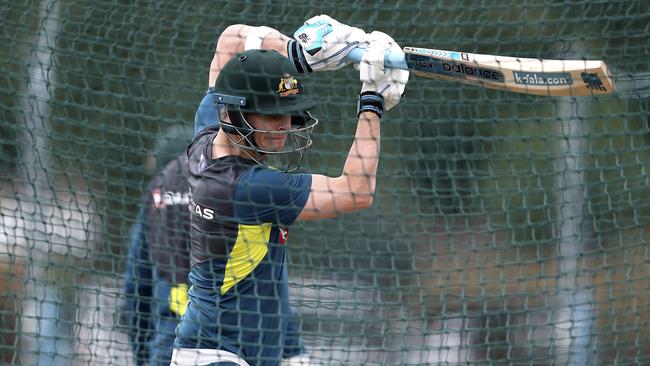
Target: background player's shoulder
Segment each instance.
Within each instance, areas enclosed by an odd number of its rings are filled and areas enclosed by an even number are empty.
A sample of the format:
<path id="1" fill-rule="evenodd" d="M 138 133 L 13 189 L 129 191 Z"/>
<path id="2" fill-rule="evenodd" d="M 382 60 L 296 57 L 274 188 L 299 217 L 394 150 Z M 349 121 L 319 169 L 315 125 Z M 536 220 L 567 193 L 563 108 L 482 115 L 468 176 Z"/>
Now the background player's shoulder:
<path id="1" fill-rule="evenodd" d="M 218 132 L 218 128 L 213 129 L 206 129 L 202 131 L 197 135 L 195 137 L 188 147 L 186 155 L 188 169 L 188 173 L 196 175 L 205 171 L 210 165 L 212 161 L 211 156 L 212 142 Z"/>

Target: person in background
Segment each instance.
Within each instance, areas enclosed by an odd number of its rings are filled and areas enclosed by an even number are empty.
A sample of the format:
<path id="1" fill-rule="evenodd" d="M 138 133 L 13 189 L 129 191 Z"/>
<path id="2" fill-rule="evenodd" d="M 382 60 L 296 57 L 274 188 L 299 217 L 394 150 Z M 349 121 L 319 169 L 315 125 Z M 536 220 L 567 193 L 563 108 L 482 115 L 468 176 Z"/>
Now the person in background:
<path id="1" fill-rule="evenodd" d="M 187 159 L 184 151 L 192 136 L 191 128 L 179 125 L 165 130 L 163 136 L 158 138 L 153 153 L 147 159 L 147 170 L 156 172 L 141 200 L 136 223 L 132 227 L 125 279 L 125 299 L 123 314 L 131 346 L 138 365 L 168 365 L 170 361 L 175 328 L 183 311 L 189 268 L 189 241 L 188 234 L 189 226 L 187 175 Z M 170 297 L 176 300 L 170 302 Z"/>

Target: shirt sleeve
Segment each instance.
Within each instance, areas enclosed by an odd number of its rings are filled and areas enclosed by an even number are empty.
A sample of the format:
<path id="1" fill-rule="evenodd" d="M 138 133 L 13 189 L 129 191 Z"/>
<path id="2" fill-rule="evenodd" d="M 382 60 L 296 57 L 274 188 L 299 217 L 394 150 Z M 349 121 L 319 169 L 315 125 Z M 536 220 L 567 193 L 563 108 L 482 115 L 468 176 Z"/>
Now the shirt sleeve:
<path id="1" fill-rule="evenodd" d="M 214 99 L 214 89 L 210 88 L 206 92 L 197 108 L 195 115 L 195 127 L 194 134 L 195 138 L 201 131 L 211 127 L 218 127 L 220 122 L 219 117 L 219 111 Z"/>
<path id="2" fill-rule="evenodd" d="M 241 222 L 249 224 L 270 223 L 288 226 L 294 222 L 306 204 L 311 188 L 311 174 L 289 174 L 262 167 L 254 167 L 245 172 L 238 180 L 234 196 L 234 217 Z"/>

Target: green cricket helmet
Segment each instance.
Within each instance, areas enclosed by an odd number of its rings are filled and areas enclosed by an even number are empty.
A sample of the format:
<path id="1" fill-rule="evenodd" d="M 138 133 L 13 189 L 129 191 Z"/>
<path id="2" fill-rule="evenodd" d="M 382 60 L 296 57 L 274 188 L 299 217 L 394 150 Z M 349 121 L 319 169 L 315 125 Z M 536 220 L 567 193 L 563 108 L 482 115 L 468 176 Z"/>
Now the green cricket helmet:
<path id="1" fill-rule="evenodd" d="M 264 155 L 297 155 L 290 158 L 285 170 L 290 171 L 295 170 L 299 167 L 305 151 L 312 144 L 311 135 L 314 127 L 319 121 L 310 114 L 311 109 L 315 107 L 316 102 L 304 94 L 303 86 L 296 78 L 297 71 L 288 59 L 275 50 L 249 50 L 235 56 L 222 67 L 215 85 L 215 103 L 225 108 L 230 121 L 220 121 L 221 127 L 227 134 L 236 134 L 242 137 L 238 142 L 231 138 L 231 142 L 242 149 Z M 255 129 L 246 118 L 246 113 L 255 113 L 263 115 L 291 115 L 291 129 L 284 131 L 273 131 L 274 134 L 284 134 L 288 137 L 283 151 L 268 151 L 257 145 L 252 134 L 258 132 L 272 132 Z"/>

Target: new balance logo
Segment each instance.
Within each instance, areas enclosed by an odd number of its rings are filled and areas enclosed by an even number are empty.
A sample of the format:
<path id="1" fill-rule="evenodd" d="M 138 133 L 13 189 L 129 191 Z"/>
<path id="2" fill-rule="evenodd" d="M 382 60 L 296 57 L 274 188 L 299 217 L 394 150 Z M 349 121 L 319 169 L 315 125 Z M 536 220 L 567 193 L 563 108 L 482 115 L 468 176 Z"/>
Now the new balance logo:
<path id="1" fill-rule="evenodd" d="M 309 36 L 305 33 L 300 33 L 302 34 L 298 35 L 298 39 L 303 43 L 308 43 L 310 40 Z"/>
<path id="2" fill-rule="evenodd" d="M 585 83 L 587 88 L 593 90 L 605 91 L 606 92 L 607 90 L 603 85 L 602 81 L 596 73 L 590 73 L 583 72 L 581 75 L 582 79 Z"/>

